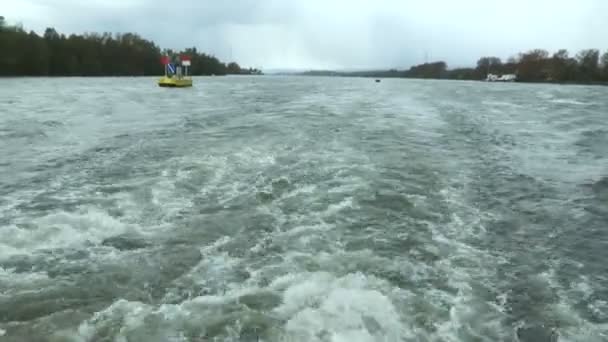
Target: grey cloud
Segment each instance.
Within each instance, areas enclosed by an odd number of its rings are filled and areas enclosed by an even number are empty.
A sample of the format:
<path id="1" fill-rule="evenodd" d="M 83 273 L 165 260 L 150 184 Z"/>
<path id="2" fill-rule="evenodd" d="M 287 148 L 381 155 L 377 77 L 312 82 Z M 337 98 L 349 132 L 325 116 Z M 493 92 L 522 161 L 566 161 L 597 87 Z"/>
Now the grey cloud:
<path id="1" fill-rule="evenodd" d="M 231 57 L 244 65 L 269 68 L 377 68 L 404 67 L 424 61 L 426 55 L 432 60 L 442 59 L 452 66 L 471 65 L 481 55 L 496 55 L 503 58 L 531 48 L 568 49 L 573 53 L 580 49 L 592 47 L 606 49 L 608 2 L 601 0 L 512 0 L 508 1 L 468 0 L 455 1 L 341 0 L 260 0 L 220 1 L 198 0 L 163 1 L 157 0 L 14 0 L 2 9 L 8 20 L 19 20 L 27 27 L 40 31 L 50 25 L 66 33 L 90 31 L 137 32 L 164 47 L 179 48 L 194 46 L 226 60 Z"/>

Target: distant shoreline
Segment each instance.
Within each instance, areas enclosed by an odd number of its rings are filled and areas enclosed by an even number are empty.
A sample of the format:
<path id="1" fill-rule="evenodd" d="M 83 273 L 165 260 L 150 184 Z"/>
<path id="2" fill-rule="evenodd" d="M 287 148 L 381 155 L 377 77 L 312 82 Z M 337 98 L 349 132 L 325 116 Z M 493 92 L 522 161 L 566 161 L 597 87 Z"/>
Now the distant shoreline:
<path id="1" fill-rule="evenodd" d="M 364 78 L 387 79 L 401 79 L 424 80 L 456 81 L 469 81 L 487 83 L 509 83 L 532 84 L 542 84 L 565 85 L 576 85 L 599 86 L 608 86 L 608 81 L 529 81 L 518 80 L 511 82 L 488 82 L 483 79 L 468 79 L 446 78 L 418 77 L 389 76 L 383 75 L 359 75 L 355 73 L 345 72 L 346 73 L 338 72 L 332 72 L 331 74 L 319 73 L 302 72 L 300 73 L 294 73 L 290 74 L 286 73 L 278 74 L 275 75 L 294 76 L 317 77 L 334 77 L 338 78 L 341 77 Z"/>
<path id="2" fill-rule="evenodd" d="M 424 80 L 447 81 L 462 81 L 486 83 L 508 83 L 531 84 L 543 84 L 573 86 L 573 85 L 594 86 L 608 86 L 608 81 L 583 82 L 567 81 L 525 81 L 503 82 L 488 82 L 484 80 L 466 79 L 433 78 L 413 77 L 398 77 L 376 76 L 367 76 L 343 74 L 335 75 L 323 75 L 317 74 L 313 75 L 304 73 L 270 73 L 268 74 L 236 74 L 214 75 L 196 75 L 192 77 L 206 77 L 210 78 L 221 77 L 245 77 L 250 76 L 254 77 L 265 76 L 271 77 L 288 76 L 313 77 L 349 78 L 389 79 Z M 5 79 L 22 79 L 26 78 L 37 79 L 49 79 L 72 78 L 155 78 L 163 75 L 74 75 L 67 75 L 61 76 L 57 75 L 49 76 L 32 76 L 20 75 L 18 76 L 0 76 L 0 80 Z"/>
<path id="3" fill-rule="evenodd" d="M 47 28 L 42 36 L 32 31 L 28 33 L 21 25 L 12 26 L 7 24 L 2 16 L 0 16 L 0 45 L 3 49 L 0 58 L 0 76 L 5 77 L 35 76 L 44 77 L 63 77 L 80 76 L 103 77 L 122 76 L 126 77 L 137 76 L 161 76 L 165 73 L 163 64 L 170 62 L 177 63 L 185 56 L 192 62 L 187 73 L 192 76 L 207 75 L 244 75 L 261 74 L 260 70 L 253 68 L 243 68 L 234 61 L 227 63 L 221 61 L 213 55 L 198 51 L 195 47 L 175 51 L 171 49 L 162 49 L 153 42 L 133 33 L 91 33 L 62 35 L 53 28 Z"/>
<path id="4" fill-rule="evenodd" d="M 51 78 L 49 79 L 58 78 L 152 78 L 161 77 L 164 75 L 160 74 L 158 75 L 31 75 L 22 75 L 8 76 L 0 75 L 0 79 L 30 78 Z M 192 77 L 232 77 L 255 76 L 269 76 L 264 74 L 224 74 L 222 75 L 193 75 Z"/>
<path id="5" fill-rule="evenodd" d="M 608 85 L 608 51 L 601 55 L 598 49 L 588 49 L 579 51 L 575 57 L 570 57 L 569 52 L 564 49 L 558 50 L 551 56 L 548 51 L 541 49 L 535 49 L 509 58 L 505 63 L 498 57 L 480 57 L 475 67 L 465 67 L 449 69 L 446 61 L 438 61 L 416 65 L 406 69 L 387 69 L 359 71 L 311 70 L 298 74 L 308 76 L 343 76 L 385 78 L 441 79 L 479 81 L 492 77 L 497 78 L 505 76 L 521 83 L 531 83 L 589 85 Z"/>

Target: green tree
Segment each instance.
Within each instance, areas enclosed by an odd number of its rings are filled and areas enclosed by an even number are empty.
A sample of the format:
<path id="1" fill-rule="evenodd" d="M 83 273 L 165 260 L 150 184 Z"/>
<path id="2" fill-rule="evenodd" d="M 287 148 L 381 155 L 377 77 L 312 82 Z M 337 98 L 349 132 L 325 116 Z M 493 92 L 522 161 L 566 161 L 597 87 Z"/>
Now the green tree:
<path id="1" fill-rule="evenodd" d="M 49 28 L 46 28 L 43 38 L 47 40 L 55 40 L 60 39 L 60 35 L 58 34 L 54 28 Z"/>
<path id="2" fill-rule="evenodd" d="M 109 75 L 115 76 L 128 75 L 159 75 L 163 73 L 163 69 L 160 63 L 161 49 L 153 42 L 145 39 L 134 33 L 114 34 L 106 32 L 102 34 L 90 33 L 79 35 L 73 34 L 68 37 L 59 33 L 55 29 L 50 27 L 46 29 L 41 37 L 32 32 L 28 34 L 19 26 L 8 26 L 2 17 L 0 32 L 0 75 L 31 75 L 70 76 L 81 75 L 86 76 Z M 191 73 L 197 75 L 224 75 L 227 71 L 227 66 L 215 57 L 199 52 L 194 47 L 181 52 L 169 50 L 162 51 L 173 57 L 176 63 L 180 54 L 184 53 L 191 56 L 192 63 Z"/>
<path id="3" fill-rule="evenodd" d="M 404 77 L 419 78 L 428 78 L 433 79 L 446 78 L 448 77 L 447 68 L 447 64 L 442 61 L 438 61 L 440 62 L 427 63 L 411 67 L 409 70 L 404 73 Z"/>
<path id="4" fill-rule="evenodd" d="M 0 51 L 3 51 L 0 54 L 0 76 L 13 76 L 17 74 L 17 65 L 18 57 L 14 48 L 16 45 L 16 36 L 7 34 L 0 33 Z"/>
<path id="5" fill-rule="evenodd" d="M 518 64 L 520 61 L 519 57 L 521 56 L 512 56 L 507 59 L 507 64 Z"/>
<path id="6" fill-rule="evenodd" d="M 522 81 L 531 81 L 535 82 L 542 81 L 546 81 L 550 72 L 550 62 L 548 58 L 548 51 L 540 49 L 535 49 L 526 53 L 520 54 L 518 66 L 518 79 Z"/>
<path id="7" fill-rule="evenodd" d="M 586 49 L 588 50 L 583 50 L 578 53 L 576 58 L 578 62 L 579 66 L 579 72 L 578 76 L 580 81 L 590 81 L 599 80 L 599 50 L 595 49 Z"/>
<path id="8" fill-rule="evenodd" d="M 601 60 L 601 64 L 602 70 L 603 80 L 608 82 L 608 51 L 607 51 L 602 55 Z"/>
<path id="9" fill-rule="evenodd" d="M 54 28 L 47 28 L 44 33 L 43 37 L 49 49 L 49 75 L 54 76 L 62 76 L 71 75 L 67 73 L 67 61 L 71 58 L 66 50 L 67 42 L 65 42 L 65 37 L 61 37 Z"/>
<path id="10" fill-rule="evenodd" d="M 448 73 L 447 78 L 451 79 L 460 80 L 478 80 L 482 77 L 478 71 L 477 69 L 469 68 L 456 68 L 458 69 L 453 69 L 448 71 Z"/>
<path id="11" fill-rule="evenodd" d="M 34 76 L 47 76 L 49 73 L 49 51 L 46 42 L 38 36 L 35 32 L 31 31 L 27 36 L 23 36 L 24 40 L 24 44 L 27 48 L 20 50 L 19 64 L 20 64 L 19 70 L 21 75 Z"/>
<path id="12" fill-rule="evenodd" d="M 576 76 L 576 60 L 569 57 L 568 51 L 564 49 L 560 49 L 555 53 L 553 55 L 550 62 L 550 71 L 548 75 L 550 80 L 562 82 L 567 81 L 572 81 Z"/>
<path id="13" fill-rule="evenodd" d="M 227 73 L 230 74 L 241 74 L 241 67 L 235 62 L 230 62 L 227 66 Z"/>
<path id="14" fill-rule="evenodd" d="M 490 73 L 502 73 L 502 62 L 500 58 L 496 57 L 483 57 L 478 60 L 477 65 L 477 69 L 480 75 L 486 75 Z"/>

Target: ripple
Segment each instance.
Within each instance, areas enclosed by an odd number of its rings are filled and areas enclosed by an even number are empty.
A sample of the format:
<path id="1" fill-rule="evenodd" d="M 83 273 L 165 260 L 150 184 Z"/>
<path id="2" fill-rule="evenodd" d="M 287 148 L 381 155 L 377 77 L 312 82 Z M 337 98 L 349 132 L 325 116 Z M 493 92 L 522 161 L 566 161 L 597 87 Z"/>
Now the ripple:
<path id="1" fill-rule="evenodd" d="M 54 91 L 63 79 L 30 79 L 26 97 L 19 82 L 0 79 L 0 92 L 13 102 L 9 108 L 0 104 L 0 129 L 7 157 L 0 188 L 0 335 L 12 342 L 26 339 L 164 341 L 170 340 L 275 341 L 381 340 L 462 341 L 605 340 L 606 322 L 606 217 L 605 141 L 607 104 L 604 88 L 539 86 L 389 79 L 380 87 L 366 79 L 280 77 L 204 78 L 204 91 L 170 92 L 150 87 L 151 79 L 76 79 Z"/>

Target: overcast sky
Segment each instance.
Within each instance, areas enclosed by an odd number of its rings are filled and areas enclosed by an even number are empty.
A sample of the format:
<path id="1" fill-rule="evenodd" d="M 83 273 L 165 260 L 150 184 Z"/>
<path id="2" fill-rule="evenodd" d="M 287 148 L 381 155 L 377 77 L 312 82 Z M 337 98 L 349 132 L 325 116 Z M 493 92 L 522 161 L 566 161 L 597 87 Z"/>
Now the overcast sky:
<path id="1" fill-rule="evenodd" d="M 194 46 L 223 60 L 234 59 L 242 65 L 271 69 L 275 68 L 318 69 L 402 68 L 429 60 L 445 60 L 450 67 L 474 65 L 479 56 L 494 55 L 504 59 L 519 52 L 534 48 L 542 48 L 552 51 L 565 47 L 573 53 L 584 48 L 597 48 L 608 51 L 608 0 L 307 0 L 37 0 L 1 0 L 0 12 L 10 23 L 21 22 L 25 28 L 41 32 L 49 25 L 64 33 L 101 32 L 135 32 L 154 41 L 162 47 L 179 48 Z"/>

